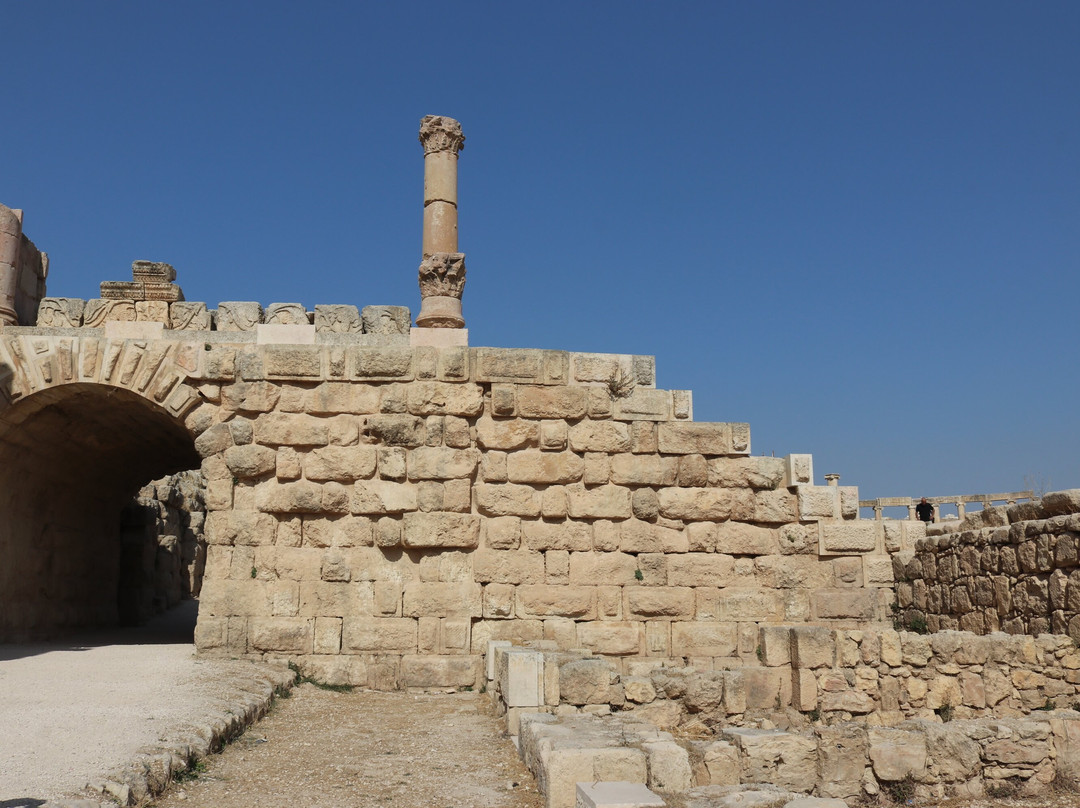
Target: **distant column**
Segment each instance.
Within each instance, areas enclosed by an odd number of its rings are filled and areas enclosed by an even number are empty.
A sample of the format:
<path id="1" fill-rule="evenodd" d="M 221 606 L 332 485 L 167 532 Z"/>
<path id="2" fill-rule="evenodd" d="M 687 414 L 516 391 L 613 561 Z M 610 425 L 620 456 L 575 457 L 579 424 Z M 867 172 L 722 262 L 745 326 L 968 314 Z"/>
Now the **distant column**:
<path id="1" fill-rule="evenodd" d="M 419 136 L 425 155 L 424 200 L 422 259 L 419 272 L 419 282 L 421 293 L 421 310 L 416 319 L 416 326 L 423 328 L 464 328 L 461 301 L 465 280 L 465 255 L 458 251 L 457 167 L 458 152 L 463 148 L 465 138 L 459 121 L 441 116 L 427 116 L 422 119 Z"/>
<path id="2" fill-rule="evenodd" d="M 18 326 L 18 317 L 15 307 L 15 299 L 18 285 L 19 255 L 22 233 L 22 212 L 0 204 L 0 326 L 7 325 Z"/>

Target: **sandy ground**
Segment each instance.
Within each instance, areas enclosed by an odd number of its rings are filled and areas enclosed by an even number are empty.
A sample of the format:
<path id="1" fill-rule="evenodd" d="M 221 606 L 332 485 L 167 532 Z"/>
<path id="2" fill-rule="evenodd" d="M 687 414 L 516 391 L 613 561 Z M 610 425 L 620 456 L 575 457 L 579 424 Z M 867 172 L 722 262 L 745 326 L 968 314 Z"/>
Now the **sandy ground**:
<path id="1" fill-rule="evenodd" d="M 192 726 L 192 721 L 223 703 L 223 695 L 245 681 L 251 664 L 237 661 L 195 659 L 192 639 L 195 605 L 192 601 L 142 628 L 87 634 L 54 643 L 26 645 L 0 645 L 0 805 L 40 804 L 43 800 L 82 796 L 86 783 L 101 779 L 131 761 L 141 747 L 154 744 Z"/>
<path id="2" fill-rule="evenodd" d="M 297 687 L 290 698 L 278 701 L 270 714 L 222 752 L 206 760 L 206 768 L 194 780 L 175 785 L 154 803 L 155 808 L 367 808 L 372 805 L 399 808 L 541 808 L 544 802 L 509 739 L 502 735 L 487 696 L 477 693 L 419 694 L 361 691 L 331 692 L 306 683 Z"/>

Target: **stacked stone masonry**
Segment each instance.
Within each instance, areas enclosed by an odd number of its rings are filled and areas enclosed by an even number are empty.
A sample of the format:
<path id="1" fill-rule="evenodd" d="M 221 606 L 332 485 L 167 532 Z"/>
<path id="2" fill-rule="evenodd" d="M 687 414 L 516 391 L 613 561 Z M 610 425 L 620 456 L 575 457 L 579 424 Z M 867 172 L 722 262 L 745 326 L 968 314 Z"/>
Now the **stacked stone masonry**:
<path id="1" fill-rule="evenodd" d="M 986 509 L 966 517 L 963 521 L 934 527 L 934 535 L 918 542 L 914 550 L 896 554 L 894 558 L 899 617 L 904 625 L 918 624 L 931 631 L 956 628 L 983 634 L 995 631 L 1034 635 L 1051 632 L 1080 639 L 1080 489 L 1047 494 L 1038 501 Z"/>
<path id="2" fill-rule="evenodd" d="M 89 384 L 124 388 L 183 424 L 201 458 L 206 484 L 206 566 L 196 641 L 202 651 L 294 656 L 326 679 L 383 687 L 475 684 L 480 678 L 478 661 L 489 639 L 552 640 L 567 648 L 587 646 L 609 656 L 672 658 L 721 667 L 754 658 L 760 625 L 814 621 L 857 627 L 887 618 L 892 598 L 891 552 L 915 545 L 922 525 L 857 520 L 857 489 L 814 485 L 810 456 L 752 457 L 748 424 L 693 422 L 690 392 L 657 390 L 652 357 L 503 349 L 412 347 L 407 334 L 321 333 L 311 342 L 288 342 L 297 332 L 215 331 L 138 330 L 145 323 L 120 321 L 94 328 L 5 328 L 0 338 L 0 391 L 10 407 Z"/>
<path id="3" fill-rule="evenodd" d="M 847 723 L 801 730 L 727 728 L 708 739 L 679 738 L 633 716 L 556 716 L 536 713 L 522 717 L 520 743 L 521 757 L 536 777 L 548 808 L 574 808 L 576 784 L 617 781 L 644 784 L 654 792 L 694 808 L 730 808 L 737 805 L 769 805 L 808 808 L 839 808 L 872 800 L 900 804 L 954 797 L 969 798 L 1043 795 L 1074 782 L 1080 771 L 1080 714 L 1070 712 L 1019 719 L 979 719 L 942 723 L 923 720 L 907 721 L 891 728 Z"/>

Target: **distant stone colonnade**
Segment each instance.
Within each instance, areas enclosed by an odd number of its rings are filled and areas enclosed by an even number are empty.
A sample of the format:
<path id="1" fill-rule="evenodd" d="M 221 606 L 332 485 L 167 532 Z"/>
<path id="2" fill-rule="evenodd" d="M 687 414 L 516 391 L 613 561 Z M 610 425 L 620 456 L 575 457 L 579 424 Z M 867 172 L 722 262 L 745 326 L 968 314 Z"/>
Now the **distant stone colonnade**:
<path id="1" fill-rule="evenodd" d="M 940 521 L 942 517 L 940 511 L 941 505 L 954 506 L 957 510 L 957 519 L 963 520 L 967 514 L 967 504 L 978 503 L 985 509 L 1000 503 L 1011 505 L 1036 499 L 1034 491 L 1023 491 L 988 494 L 977 494 L 953 496 L 925 497 L 927 503 L 933 505 L 935 521 Z M 908 511 L 908 520 L 917 520 L 916 508 L 922 498 L 908 497 L 886 497 L 859 501 L 859 507 L 873 509 L 875 520 L 883 520 L 883 508 L 896 507 L 905 507 Z"/>

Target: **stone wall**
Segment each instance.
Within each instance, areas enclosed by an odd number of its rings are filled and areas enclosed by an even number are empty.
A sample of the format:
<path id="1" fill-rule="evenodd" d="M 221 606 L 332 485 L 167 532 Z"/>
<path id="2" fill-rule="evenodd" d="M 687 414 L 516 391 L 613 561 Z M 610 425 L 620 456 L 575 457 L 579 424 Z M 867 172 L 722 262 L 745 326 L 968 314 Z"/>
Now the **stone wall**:
<path id="1" fill-rule="evenodd" d="M 894 558 L 899 612 L 898 618 L 902 625 L 917 625 L 930 631 L 959 628 L 981 634 L 997 631 L 1035 635 L 1050 632 L 1080 638 L 1080 489 L 1046 494 L 1040 501 L 986 509 L 953 524 L 934 525 L 934 535 L 918 542 L 914 551 L 900 553 Z"/>
<path id="2" fill-rule="evenodd" d="M 999 634 L 983 636 L 949 630 L 928 636 L 890 630 L 835 630 L 814 626 L 767 626 L 760 630 L 758 659 L 724 670 L 698 669 L 659 659 L 627 659 L 621 665 L 583 650 L 566 652 L 544 642 L 516 648 L 495 640 L 489 652 L 489 686 L 506 708 L 508 731 L 515 735 L 522 714 L 539 711 L 559 714 L 629 712 L 666 730 L 694 736 L 711 733 L 724 726 L 805 728 L 814 723 L 834 724 L 854 720 L 889 726 L 910 719 L 950 720 L 991 716 L 1018 717 L 1053 708 L 1080 706 L 1080 654 L 1068 637 L 1049 635 L 1038 637 Z"/>
<path id="3" fill-rule="evenodd" d="M 204 498 L 205 484 L 201 472 L 189 471 L 156 480 L 143 487 L 138 496 L 124 511 L 120 535 L 119 619 L 121 623 L 138 624 L 177 605 L 180 601 L 199 596 L 205 562 L 205 544 L 202 534 L 205 512 Z"/>
<path id="4" fill-rule="evenodd" d="M 809 806 L 815 801 L 790 802 L 799 794 L 859 803 L 882 796 L 884 803 L 907 804 L 950 797 L 966 798 L 1046 795 L 1056 786 L 1074 789 L 1080 767 L 1080 714 L 1067 711 L 1018 719 L 980 719 L 944 723 L 913 719 L 894 727 L 841 724 L 801 730 L 726 728 L 714 738 L 699 740 L 678 738 L 632 716 L 558 716 L 535 714 L 522 717 L 519 752 L 545 795 L 546 808 L 574 808 L 576 784 L 619 781 L 644 784 L 662 795 L 699 808 L 727 808 L 733 805 Z"/>
<path id="5" fill-rule="evenodd" d="M 887 618 L 893 569 L 886 550 L 913 544 L 919 526 L 858 521 L 856 489 L 813 485 L 809 456 L 753 457 L 747 424 L 693 423 L 689 392 L 656 390 L 652 358 L 475 348 L 268 346 L 218 353 L 217 374 L 204 375 L 198 390 L 205 403 L 191 415 L 207 481 L 207 569 L 196 642 L 203 651 L 290 655 L 326 679 L 378 686 L 473 685 L 479 681 L 478 659 L 489 639 L 551 639 L 564 648 L 586 646 L 606 655 L 693 659 L 724 665 L 754 656 L 760 624 L 811 621 L 857 626 Z M 306 381 L 333 373 L 342 381 Z"/>

